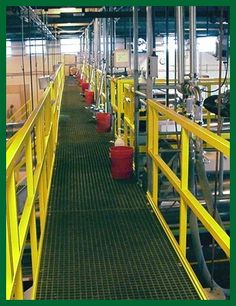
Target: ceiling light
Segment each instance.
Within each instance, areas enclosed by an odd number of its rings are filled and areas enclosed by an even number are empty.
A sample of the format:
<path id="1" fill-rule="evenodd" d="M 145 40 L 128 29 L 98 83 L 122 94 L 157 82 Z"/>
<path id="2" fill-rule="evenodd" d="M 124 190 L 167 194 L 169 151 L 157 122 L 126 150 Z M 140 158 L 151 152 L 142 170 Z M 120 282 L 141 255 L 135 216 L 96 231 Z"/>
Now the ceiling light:
<path id="1" fill-rule="evenodd" d="M 74 7 L 64 7 L 60 9 L 60 12 L 63 13 L 72 13 L 77 11 L 78 10 Z"/>

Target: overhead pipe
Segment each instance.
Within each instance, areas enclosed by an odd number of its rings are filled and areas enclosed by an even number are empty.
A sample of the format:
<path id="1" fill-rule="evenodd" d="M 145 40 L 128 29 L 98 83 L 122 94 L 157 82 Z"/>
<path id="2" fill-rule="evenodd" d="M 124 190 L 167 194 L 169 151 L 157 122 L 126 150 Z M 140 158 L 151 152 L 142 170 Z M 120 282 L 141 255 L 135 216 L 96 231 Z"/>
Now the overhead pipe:
<path id="1" fill-rule="evenodd" d="M 31 21 L 38 27 L 47 34 L 47 37 L 49 37 L 53 40 L 56 40 L 56 38 L 53 34 L 49 29 L 47 25 L 47 24 L 44 23 L 34 11 L 31 6 L 19 6 L 20 12 L 20 18 L 22 18 L 26 21 L 30 23 Z"/>
<path id="2" fill-rule="evenodd" d="M 177 52 L 178 72 L 178 84 L 182 84 L 184 81 L 184 18 L 183 20 L 184 14 L 184 7 L 182 6 L 177 6 L 176 9 L 176 23 L 177 43 Z"/>

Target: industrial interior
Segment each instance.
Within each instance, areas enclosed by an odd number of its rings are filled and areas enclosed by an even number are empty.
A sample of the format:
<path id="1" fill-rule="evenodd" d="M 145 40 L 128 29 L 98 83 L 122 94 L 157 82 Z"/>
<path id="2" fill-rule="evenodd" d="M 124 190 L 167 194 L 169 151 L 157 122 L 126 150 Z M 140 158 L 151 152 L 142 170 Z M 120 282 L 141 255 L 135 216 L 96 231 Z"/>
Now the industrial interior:
<path id="1" fill-rule="evenodd" d="M 58 7 L 30 6 L 8 6 L 6 10 L 6 168 L 6 300 L 226 300 L 230 299 L 230 23 L 230 8 L 225 6 L 142 6 Z"/>

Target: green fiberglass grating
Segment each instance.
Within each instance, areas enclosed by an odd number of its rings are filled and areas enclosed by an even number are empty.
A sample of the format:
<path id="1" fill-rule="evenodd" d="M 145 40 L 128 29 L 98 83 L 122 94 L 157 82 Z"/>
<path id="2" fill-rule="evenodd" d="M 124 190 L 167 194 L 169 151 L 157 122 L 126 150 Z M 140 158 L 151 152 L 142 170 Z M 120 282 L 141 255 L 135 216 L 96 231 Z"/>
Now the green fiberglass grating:
<path id="1" fill-rule="evenodd" d="M 126 181 L 112 180 L 110 170 L 109 150 L 111 134 L 98 134 L 95 130 L 95 123 L 89 110 L 85 109 L 78 88 L 72 85 L 73 80 L 69 77 L 66 82 L 63 98 L 59 127 L 59 135 L 48 212 L 37 294 L 36 299 L 93 299 L 98 300 L 143 299 L 163 300 L 182 299 L 200 299 L 157 219 L 146 205 L 146 199 L 143 192 L 133 179 Z"/>

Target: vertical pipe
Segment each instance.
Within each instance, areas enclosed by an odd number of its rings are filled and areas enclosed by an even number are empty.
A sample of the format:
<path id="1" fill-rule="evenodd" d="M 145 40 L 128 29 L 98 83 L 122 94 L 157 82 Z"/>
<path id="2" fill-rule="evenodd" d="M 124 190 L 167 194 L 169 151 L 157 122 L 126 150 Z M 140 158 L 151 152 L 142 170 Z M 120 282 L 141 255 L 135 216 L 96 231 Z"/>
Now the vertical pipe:
<path id="1" fill-rule="evenodd" d="M 22 43 L 21 41 L 22 45 L 21 51 L 22 63 L 22 69 L 23 75 L 22 73 L 23 79 L 24 96 L 25 109 L 26 119 L 28 118 L 27 100 L 26 93 L 26 85 L 25 72 L 24 55 L 24 20 L 23 18 L 21 19 L 22 25 L 21 23 L 22 27 Z"/>
<path id="2" fill-rule="evenodd" d="M 177 52 L 178 72 L 178 83 L 180 84 L 184 82 L 184 28 L 183 9 L 185 9 L 181 6 L 177 6 L 176 9 L 176 22 L 177 42 Z"/>
<path id="3" fill-rule="evenodd" d="M 29 55 L 30 71 L 30 81 L 31 87 L 30 85 L 31 89 L 31 102 L 32 112 L 34 109 L 34 98 L 33 81 L 33 75 L 32 62 L 31 45 L 31 23 L 30 10 L 28 7 L 28 27 L 29 43 Z"/>
<path id="4" fill-rule="evenodd" d="M 97 28 L 98 34 L 97 39 L 98 39 L 97 43 L 98 53 L 97 51 L 98 61 L 98 69 L 101 69 L 101 20 L 99 17 L 98 22 L 98 30 Z"/>
<path id="5" fill-rule="evenodd" d="M 84 55 L 85 65 L 87 65 L 87 27 L 84 32 Z"/>
<path id="6" fill-rule="evenodd" d="M 45 35 L 47 35 L 46 40 L 46 45 L 47 57 L 47 61 L 48 75 L 50 74 L 49 58 L 49 46 L 48 37 L 48 33 Z M 47 13 L 45 17 L 46 25 L 48 24 L 48 17 Z"/>
<path id="7" fill-rule="evenodd" d="M 107 28 L 108 30 L 108 19 L 106 18 L 104 22 L 105 26 L 105 31 L 104 29 L 105 35 L 105 54 L 106 70 L 106 74 L 110 73 L 109 72 L 109 42 L 108 33 Z"/>
<path id="8" fill-rule="evenodd" d="M 99 63 L 98 62 L 98 18 L 95 18 L 94 23 L 94 86 L 95 96 L 96 102 L 98 99 L 98 92 L 97 83 L 98 85 L 97 78 L 97 71 Z M 97 105 L 97 102 L 96 103 Z"/>
<path id="9" fill-rule="evenodd" d="M 134 93 L 138 88 L 138 7 L 133 6 L 133 48 L 134 68 Z M 134 115 L 134 119 L 135 147 L 135 172 L 136 178 L 138 181 L 139 175 L 138 154 L 139 148 L 138 138 L 139 134 L 139 99 L 137 95 L 135 93 L 135 100 Z"/>
<path id="10" fill-rule="evenodd" d="M 146 9 L 146 28 L 147 46 L 147 87 L 146 91 L 147 95 L 147 98 L 152 98 L 153 96 L 152 92 L 153 86 L 153 82 L 152 77 L 150 77 L 149 57 L 152 56 L 153 50 L 153 32 L 152 13 L 152 7 L 150 6 L 149 5 Z"/>
<path id="11" fill-rule="evenodd" d="M 94 25 L 94 58 L 95 70 L 98 66 L 98 18 L 95 18 Z"/>
<path id="12" fill-rule="evenodd" d="M 189 9 L 189 17 L 190 43 L 190 76 L 191 80 L 195 80 L 197 75 L 197 51 L 196 32 L 196 7 L 194 6 L 190 6 Z"/>
<path id="13" fill-rule="evenodd" d="M 42 40 L 42 58 L 43 70 L 43 74 L 45 77 L 45 66 L 44 51 L 44 35 L 43 28 L 41 28 Z M 43 23 L 43 13 L 41 10 L 41 15 L 42 21 Z"/>
<path id="14" fill-rule="evenodd" d="M 87 45 L 87 57 L 88 65 L 92 64 L 91 63 L 90 52 L 90 39 L 91 41 L 90 32 L 90 26 L 88 26 L 87 29 L 87 38 L 88 36 L 87 40 L 88 38 Z M 89 72 L 88 81 L 90 84 L 91 80 L 91 70 L 89 65 L 89 67 L 88 74 Z"/>
<path id="15" fill-rule="evenodd" d="M 114 37 L 113 39 L 114 29 L 114 18 L 110 18 L 110 71 L 112 76 L 113 70 L 113 45 Z"/>
<path id="16" fill-rule="evenodd" d="M 38 85 L 38 74 L 37 59 L 37 53 L 36 38 L 36 32 L 34 33 L 35 51 L 34 61 L 35 63 L 35 77 L 36 93 L 36 98 L 37 96 L 36 104 L 38 104 L 39 100 Z"/>
<path id="17" fill-rule="evenodd" d="M 124 34 L 124 49 L 127 49 L 127 32 L 126 34 L 127 30 L 127 21 L 125 17 L 123 24 Z M 125 67 L 125 75 L 127 75 L 127 70 Z"/>
<path id="18" fill-rule="evenodd" d="M 169 7 L 166 7 L 165 11 L 166 15 L 165 18 L 166 16 L 166 84 L 168 87 L 169 83 Z M 166 105 L 169 106 L 169 88 L 167 88 L 166 91 Z"/>
<path id="19" fill-rule="evenodd" d="M 106 57 L 106 19 L 104 18 L 101 19 L 102 25 L 102 36 L 103 44 L 102 42 L 103 48 L 103 52 L 102 57 L 105 61 Z"/>
<path id="20" fill-rule="evenodd" d="M 111 108 L 109 96 L 109 84 L 107 79 L 107 75 L 109 71 L 109 56 L 108 43 L 107 26 L 107 18 L 103 18 L 103 55 L 105 67 L 105 85 L 106 91 L 105 89 L 106 97 L 106 107 L 105 111 L 110 113 L 111 112 Z"/>

